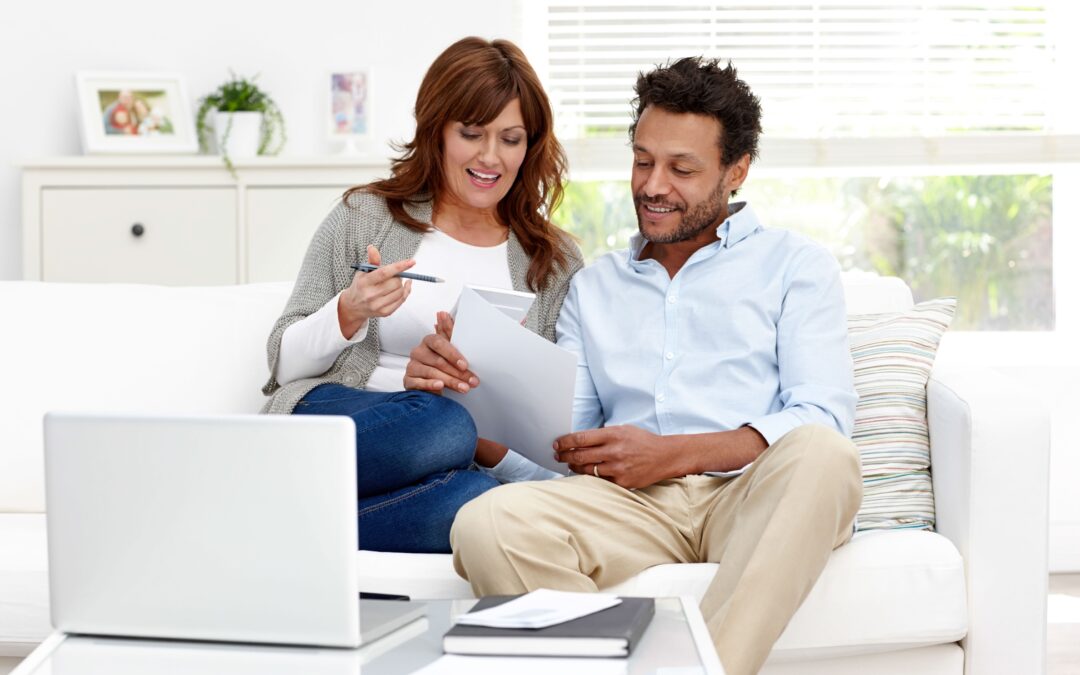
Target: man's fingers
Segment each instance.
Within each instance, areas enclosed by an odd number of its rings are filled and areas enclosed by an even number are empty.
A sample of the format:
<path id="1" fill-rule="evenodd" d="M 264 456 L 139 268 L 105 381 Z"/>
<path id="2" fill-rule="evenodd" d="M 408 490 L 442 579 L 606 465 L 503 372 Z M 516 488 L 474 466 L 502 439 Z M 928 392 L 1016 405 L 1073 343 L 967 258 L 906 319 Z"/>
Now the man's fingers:
<path id="1" fill-rule="evenodd" d="M 558 461 L 573 465 L 589 465 L 590 469 L 592 464 L 598 464 L 603 462 L 607 457 L 606 453 L 602 450 L 596 449 L 573 449 L 561 451 L 555 454 Z"/>
<path id="2" fill-rule="evenodd" d="M 556 439 L 553 445 L 554 449 L 558 452 L 577 448 L 590 447 L 600 445 L 607 441 L 608 434 L 605 429 L 592 429 L 583 431 L 576 432 L 562 436 Z"/>

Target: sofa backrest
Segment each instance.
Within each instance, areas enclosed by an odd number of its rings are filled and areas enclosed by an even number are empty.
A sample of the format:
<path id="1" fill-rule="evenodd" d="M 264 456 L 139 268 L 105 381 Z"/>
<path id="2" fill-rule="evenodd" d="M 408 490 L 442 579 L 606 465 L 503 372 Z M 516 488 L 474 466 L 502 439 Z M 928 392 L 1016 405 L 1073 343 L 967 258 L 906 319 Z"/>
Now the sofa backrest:
<path id="1" fill-rule="evenodd" d="M 0 346 L 0 512 L 42 512 L 44 508 L 42 441 L 42 416 L 49 410 L 169 413 L 253 413 L 261 408 L 264 398 L 260 390 L 268 375 L 264 343 L 292 288 L 290 283 L 188 288 L 111 284 L 69 284 L 13 281 L 0 283 L 0 310 L 4 315 Z M 896 311 L 911 306 L 911 293 L 901 280 L 862 273 L 844 273 L 844 283 L 851 313 Z"/>
<path id="2" fill-rule="evenodd" d="M 42 415 L 48 410 L 177 413 L 250 413 L 259 411 L 263 400 L 260 390 L 267 372 L 265 342 L 272 325 L 282 310 L 292 284 L 176 288 L 144 285 L 1 282 L 0 303 L 5 319 L 0 335 L 0 439 L 3 468 L 0 472 L 0 511 L 43 511 Z"/>

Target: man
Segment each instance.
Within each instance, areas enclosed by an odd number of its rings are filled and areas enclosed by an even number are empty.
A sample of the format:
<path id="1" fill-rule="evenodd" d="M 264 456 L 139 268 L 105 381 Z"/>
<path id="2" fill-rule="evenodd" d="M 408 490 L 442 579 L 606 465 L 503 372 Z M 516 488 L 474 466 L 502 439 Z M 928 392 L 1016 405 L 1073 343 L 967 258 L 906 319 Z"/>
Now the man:
<path id="1" fill-rule="evenodd" d="M 760 132 L 760 104 L 732 67 L 691 57 L 638 77 L 632 138 L 634 161 L 631 184 L 640 229 L 628 251 L 607 254 L 575 277 L 558 320 L 558 344 L 579 354 L 574 432 L 555 441 L 555 453 L 579 475 L 564 479 L 504 485 L 470 502 L 458 514 L 451 536 L 456 568 L 478 595 L 521 593 L 540 587 L 589 592 L 616 584 L 656 563 L 714 561 L 720 566 L 700 605 L 728 675 L 755 673 L 816 580 L 834 548 L 848 541 L 861 497 L 859 455 L 849 438 L 856 403 L 838 264 L 823 248 L 793 233 L 763 228 L 748 204 L 728 202 L 747 177 Z"/>

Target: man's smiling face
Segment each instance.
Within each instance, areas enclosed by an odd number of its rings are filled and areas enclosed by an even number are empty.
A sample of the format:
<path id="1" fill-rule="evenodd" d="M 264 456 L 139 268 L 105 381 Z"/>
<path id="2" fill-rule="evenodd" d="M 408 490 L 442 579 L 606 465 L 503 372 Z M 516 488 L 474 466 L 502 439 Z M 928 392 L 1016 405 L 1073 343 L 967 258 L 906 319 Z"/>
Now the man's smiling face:
<path id="1" fill-rule="evenodd" d="M 722 131 L 719 121 L 710 116 L 691 113 L 676 113 L 650 106 L 643 111 L 636 126 L 633 145 L 634 157 L 631 186 L 640 231 L 644 238 L 653 243 L 666 244 L 694 239 L 710 228 L 714 228 L 727 217 L 727 202 L 733 186 L 727 184 L 728 172 L 722 163 L 722 153 L 719 143 Z"/>

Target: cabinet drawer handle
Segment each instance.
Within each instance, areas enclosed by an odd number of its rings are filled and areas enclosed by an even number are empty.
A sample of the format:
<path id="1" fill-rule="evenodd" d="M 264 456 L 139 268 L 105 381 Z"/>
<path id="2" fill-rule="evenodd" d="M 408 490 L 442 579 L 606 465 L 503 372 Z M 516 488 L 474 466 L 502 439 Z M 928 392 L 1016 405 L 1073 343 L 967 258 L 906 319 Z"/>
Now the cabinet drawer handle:
<path id="1" fill-rule="evenodd" d="M 131 230 L 133 236 L 137 237 L 141 237 L 145 232 L 144 226 L 140 223 L 136 223 L 132 225 Z"/>

